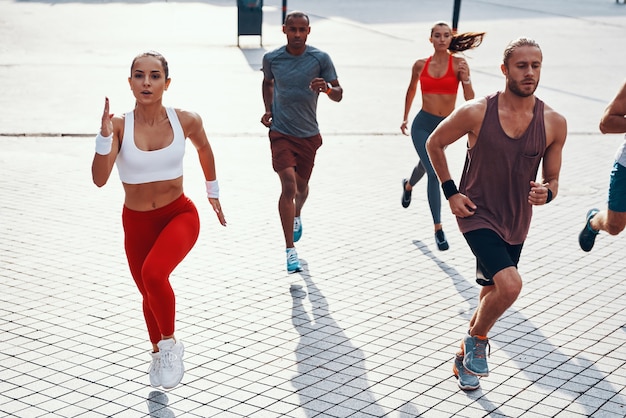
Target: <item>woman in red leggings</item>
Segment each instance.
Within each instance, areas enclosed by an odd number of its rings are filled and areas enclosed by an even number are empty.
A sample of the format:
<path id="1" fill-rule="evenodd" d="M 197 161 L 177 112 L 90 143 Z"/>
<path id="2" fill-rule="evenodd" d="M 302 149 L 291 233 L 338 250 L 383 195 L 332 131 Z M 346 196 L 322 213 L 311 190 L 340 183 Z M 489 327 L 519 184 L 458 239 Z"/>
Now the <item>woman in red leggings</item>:
<path id="1" fill-rule="evenodd" d="M 221 208 L 213 153 L 199 115 L 193 112 L 163 107 L 162 98 L 170 83 L 167 61 L 161 54 L 151 51 L 138 55 L 132 62 L 129 83 L 136 101 L 135 108 L 126 114 L 115 116 L 109 112 L 109 100 L 105 98 L 105 103 L 100 132 L 96 138 L 96 150 L 92 166 L 93 182 L 101 188 L 108 180 L 115 164 L 125 191 L 125 198 L 122 216 L 125 239 L 124 243 L 131 274 L 143 298 L 143 310 L 150 340 L 153 346 L 151 365 L 149 371 L 150 384 L 155 387 L 172 388 L 179 384 L 184 373 L 183 357 L 184 349 L 182 342 L 175 338 L 175 296 L 169 280 L 170 274 L 189 252 L 197 240 L 200 226 L 196 206 L 183 194 L 183 160 L 187 137 L 195 146 L 205 178 L 208 200 L 222 225 L 227 225 Z"/>

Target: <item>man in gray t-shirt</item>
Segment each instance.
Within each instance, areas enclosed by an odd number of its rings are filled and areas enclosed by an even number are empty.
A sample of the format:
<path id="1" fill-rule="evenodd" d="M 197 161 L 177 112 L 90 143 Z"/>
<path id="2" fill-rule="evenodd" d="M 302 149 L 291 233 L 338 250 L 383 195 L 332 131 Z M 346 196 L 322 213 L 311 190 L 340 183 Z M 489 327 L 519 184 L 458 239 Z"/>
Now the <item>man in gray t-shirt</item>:
<path id="1" fill-rule="evenodd" d="M 262 86 L 262 93 L 265 109 L 261 121 L 269 130 L 273 169 L 278 173 L 281 182 L 282 190 L 279 200 L 279 211 L 286 244 L 287 269 L 290 274 L 302 270 L 294 244 L 302 236 L 301 210 L 308 196 L 308 184 L 313 168 L 316 152 L 322 143 L 316 116 L 317 103 L 320 93 L 326 94 L 331 100 L 338 102 L 342 99 L 343 91 L 339 84 L 334 66 L 330 57 L 327 53 L 306 44 L 307 37 L 310 32 L 309 18 L 305 13 L 294 11 L 287 14 L 282 32 L 287 36 L 287 44 L 265 54 L 263 58 L 262 70 L 264 75 Z"/>

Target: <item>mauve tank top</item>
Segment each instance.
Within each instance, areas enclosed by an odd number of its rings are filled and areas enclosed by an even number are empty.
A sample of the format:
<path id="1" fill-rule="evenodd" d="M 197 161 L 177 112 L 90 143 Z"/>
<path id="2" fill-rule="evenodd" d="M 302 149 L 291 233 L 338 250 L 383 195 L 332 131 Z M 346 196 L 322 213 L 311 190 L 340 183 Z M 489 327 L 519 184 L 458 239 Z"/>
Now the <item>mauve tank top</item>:
<path id="1" fill-rule="evenodd" d="M 508 136 L 501 126 L 498 114 L 498 102 L 499 92 L 487 97 L 487 106 L 483 122 L 475 145 L 467 153 L 459 190 L 471 199 L 477 207 L 474 215 L 464 218 L 456 218 L 462 233 L 485 228 L 495 231 L 504 241 L 512 245 L 522 244 L 528 235 L 532 213 L 532 206 L 527 202 L 530 189 L 530 181 L 536 180 L 538 169 L 546 147 L 546 138 L 544 120 L 544 103 L 536 97 L 533 117 L 528 127 L 521 137 L 516 139 Z"/>

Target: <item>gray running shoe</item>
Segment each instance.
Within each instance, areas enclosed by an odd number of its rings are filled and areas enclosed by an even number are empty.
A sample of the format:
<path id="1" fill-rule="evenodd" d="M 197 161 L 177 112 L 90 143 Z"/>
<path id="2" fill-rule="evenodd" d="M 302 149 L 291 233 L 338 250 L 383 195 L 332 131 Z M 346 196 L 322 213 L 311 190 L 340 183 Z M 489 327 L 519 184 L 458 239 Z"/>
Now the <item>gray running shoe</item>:
<path id="1" fill-rule="evenodd" d="M 456 354 L 454 363 L 453 364 L 453 372 L 455 376 L 458 380 L 458 385 L 460 389 L 467 391 L 475 390 L 480 388 L 479 377 L 472 374 L 467 371 L 463 365 L 464 356 L 461 354 Z"/>
<path id="2" fill-rule="evenodd" d="M 468 372 L 477 376 L 486 377 L 489 375 L 489 371 L 487 361 L 487 346 L 490 349 L 488 338 L 481 338 L 477 336 L 472 337 L 468 333 L 463 340 L 463 350 L 464 354 L 463 365 Z"/>

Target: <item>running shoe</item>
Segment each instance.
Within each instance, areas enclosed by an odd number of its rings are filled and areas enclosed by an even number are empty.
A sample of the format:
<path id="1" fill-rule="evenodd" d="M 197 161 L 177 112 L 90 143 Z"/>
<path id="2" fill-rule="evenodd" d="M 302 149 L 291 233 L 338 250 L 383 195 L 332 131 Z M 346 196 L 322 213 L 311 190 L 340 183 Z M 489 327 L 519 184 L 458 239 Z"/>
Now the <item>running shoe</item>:
<path id="1" fill-rule="evenodd" d="M 457 353 L 453 365 L 453 372 L 458 381 L 457 383 L 460 389 L 467 391 L 475 390 L 480 388 L 479 377 L 468 372 L 463 365 L 464 355 Z"/>
<path id="2" fill-rule="evenodd" d="M 446 239 L 446 237 L 442 229 L 435 231 L 435 239 L 437 246 L 439 250 L 444 251 L 449 249 L 449 245 Z"/>
<path id="3" fill-rule="evenodd" d="M 152 360 L 149 369 L 148 369 L 150 384 L 153 387 L 157 387 L 161 386 L 161 356 L 160 352 L 151 352 Z"/>
<path id="4" fill-rule="evenodd" d="M 302 225 L 301 218 L 299 217 L 294 217 L 294 222 L 293 233 L 294 233 L 293 237 L 293 241 L 295 242 L 299 241 L 302 235 Z"/>
<path id="5" fill-rule="evenodd" d="M 464 337 L 462 346 L 464 354 L 463 365 L 468 372 L 477 376 L 487 377 L 489 373 L 487 361 L 487 347 L 489 347 L 489 354 L 490 352 L 490 345 L 487 337 L 471 336 L 468 334 Z"/>
<path id="6" fill-rule="evenodd" d="M 288 273 L 291 273 L 298 272 L 302 271 L 301 265 L 295 248 L 287 248 L 286 251 L 287 265 L 287 269 Z"/>
<path id="7" fill-rule="evenodd" d="M 599 233 L 600 232 L 593 229 L 590 224 L 590 220 L 599 212 L 599 209 L 593 208 L 588 211 L 586 217 L 586 221 L 585 226 L 579 235 L 579 245 L 583 251 L 588 252 L 593 248 L 596 238 Z"/>
<path id="8" fill-rule="evenodd" d="M 169 339 L 158 341 L 161 360 L 161 383 L 164 389 L 169 389 L 173 388 L 179 384 L 184 374 L 184 365 L 182 360 L 184 353 L 184 347 L 181 341 L 176 341 L 172 338 Z"/>
<path id="9" fill-rule="evenodd" d="M 406 183 L 407 185 L 408 181 L 406 178 L 402 180 L 402 188 L 403 190 L 401 202 L 404 208 L 408 208 L 411 202 L 412 190 L 406 190 Z"/>

